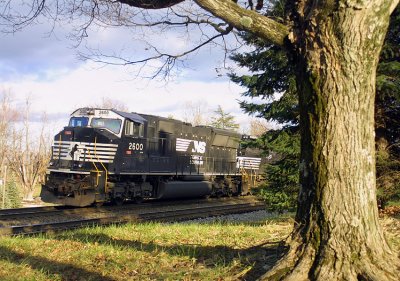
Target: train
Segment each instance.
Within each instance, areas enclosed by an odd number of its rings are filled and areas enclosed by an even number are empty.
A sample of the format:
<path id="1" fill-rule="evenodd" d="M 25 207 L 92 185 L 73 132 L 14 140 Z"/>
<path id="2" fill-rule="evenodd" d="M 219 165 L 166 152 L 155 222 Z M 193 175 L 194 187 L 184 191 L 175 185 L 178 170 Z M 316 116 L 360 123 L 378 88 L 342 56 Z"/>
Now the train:
<path id="1" fill-rule="evenodd" d="M 147 199 L 159 199 L 232 196 L 248 195 L 257 183 L 262 158 L 242 145 L 242 141 L 250 137 L 230 130 L 216 128 L 208 126 L 193 126 L 189 123 L 169 118 L 152 115 L 100 108 L 79 108 L 71 114 L 68 125 L 55 135 L 45 179 L 40 194 L 42 201 L 61 205 L 81 207 L 93 205 L 101 205 L 106 202 L 121 204 L 127 201 L 140 202 Z"/>

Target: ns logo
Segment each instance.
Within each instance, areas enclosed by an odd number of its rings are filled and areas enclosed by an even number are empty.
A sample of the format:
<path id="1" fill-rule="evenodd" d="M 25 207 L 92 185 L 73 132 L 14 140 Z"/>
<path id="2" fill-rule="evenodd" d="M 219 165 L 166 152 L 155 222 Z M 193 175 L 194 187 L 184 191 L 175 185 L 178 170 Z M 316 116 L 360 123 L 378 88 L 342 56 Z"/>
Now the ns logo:
<path id="1" fill-rule="evenodd" d="M 194 141 L 196 140 L 193 141 L 194 147 L 192 148 L 192 152 L 195 153 L 201 153 L 201 154 L 205 153 L 206 147 L 206 142 L 200 141 Z"/>
<path id="2" fill-rule="evenodd" d="M 193 140 L 187 139 L 177 138 L 176 141 L 176 151 L 184 152 L 188 152 L 204 154 L 206 150 L 206 142 L 202 141 Z"/>

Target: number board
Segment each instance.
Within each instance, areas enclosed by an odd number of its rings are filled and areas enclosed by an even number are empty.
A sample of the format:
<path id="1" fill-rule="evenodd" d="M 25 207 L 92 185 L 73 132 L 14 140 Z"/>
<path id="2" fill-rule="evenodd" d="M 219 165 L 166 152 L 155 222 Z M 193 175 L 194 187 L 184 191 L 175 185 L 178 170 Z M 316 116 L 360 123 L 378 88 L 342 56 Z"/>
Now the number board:
<path id="1" fill-rule="evenodd" d="M 127 153 L 128 151 L 130 152 L 126 154 L 140 153 L 144 153 L 143 152 L 145 148 L 144 142 L 143 144 L 140 140 L 136 140 L 138 141 L 133 141 L 128 143 Z"/>
<path id="2" fill-rule="evenodd" d="M 109 114 L 109 110 L 99 110 L 98 113 L 100 115 L 108 115 Z"/>

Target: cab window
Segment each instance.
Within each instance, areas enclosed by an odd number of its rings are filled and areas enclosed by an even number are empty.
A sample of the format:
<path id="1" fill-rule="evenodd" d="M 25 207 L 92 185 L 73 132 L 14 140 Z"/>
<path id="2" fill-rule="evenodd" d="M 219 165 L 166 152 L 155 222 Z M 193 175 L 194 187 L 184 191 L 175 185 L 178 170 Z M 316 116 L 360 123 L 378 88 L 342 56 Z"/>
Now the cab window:
<path id="1" fill-rule="evenodd" d="M 91 127 L 96 128 L 104 128 L 109 130 L 116 134 L 118 134 L 120 130 L 121 126 L 121 120 L 117 119 L 99 118 L 93 118 L 91 122 Z"/>
<path id="2" fill-rule="evenodd" d="M 69 127 L 86 127 L 88 124 L 88 117 L 71 117 L 69 123 Z"/>
<path id="3" fill-rule="evenodd" d="M 126 120 L 125 123 L 125 134 L 126 136 L 143 137 L 143 125 L 138 123 L 133 122 L 129 120 Z"/>

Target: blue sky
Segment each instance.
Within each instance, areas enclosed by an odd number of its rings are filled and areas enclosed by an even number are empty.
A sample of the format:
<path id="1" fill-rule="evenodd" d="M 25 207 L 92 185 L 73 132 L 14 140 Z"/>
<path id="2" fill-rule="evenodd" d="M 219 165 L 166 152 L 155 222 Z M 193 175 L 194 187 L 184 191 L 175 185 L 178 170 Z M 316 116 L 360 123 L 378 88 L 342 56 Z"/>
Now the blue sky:
<path id="1" fill-rule="evenodd" d="M 76 42 L 68 38 L 71 32 L 66 25 L 53 26 L 42 19 L 40 24 L 35 24 L 15 33 L 0 33 L 0 90 L 11 90 L 15 101 L 23 101 L 26 96 L 30 97 L 32 105 L 32 116 L 39 116 L 43 111 L 60 126 L 67 121 L 67 115 L 77 108 L 98 103 L 105 97 L 124 102 L 131 111 L 165 116 L 172 115 L 176 118 L 182 118 L 185 108 L 185 104 L 201 102 L 206 109 L 211 112 L 221 105 L 225 111 L 232 113 L 245 130 L 250 118 L 241 112 L 237 101 L 244 89 L 229 81 L 223 68 L 224 54 L 222 49 L 213 45 L 204 47 L 186 59 L 183 64 L 179 64 L 168 83 L 155 79 L 151 80 L 136 77 L 139 67 L 108 66 L 90 61 L 85 61 L 78 58 L 78 52 L 88 53 L 88 49 L 98 49 L 107 54 L 121 54 L 127 57 L 138 58 L 147 56 L 149 52 L 144 41 L 148 41 L 167 52 L 180 52 L 193 46 L 193 41 L 198 40 L 196 33 L 190 35 L 172 30 L 162 33 L 150 33 L 145 39 L 131 29 L 123 28 L 105 29 L 101 27 L 95 27 L 90 30 L 87 39 L 75 48 Z M 160 62 L 152 62 L 150 67 L 144 68 L 141 73 L 145 76 L 158 66 Z"/>

